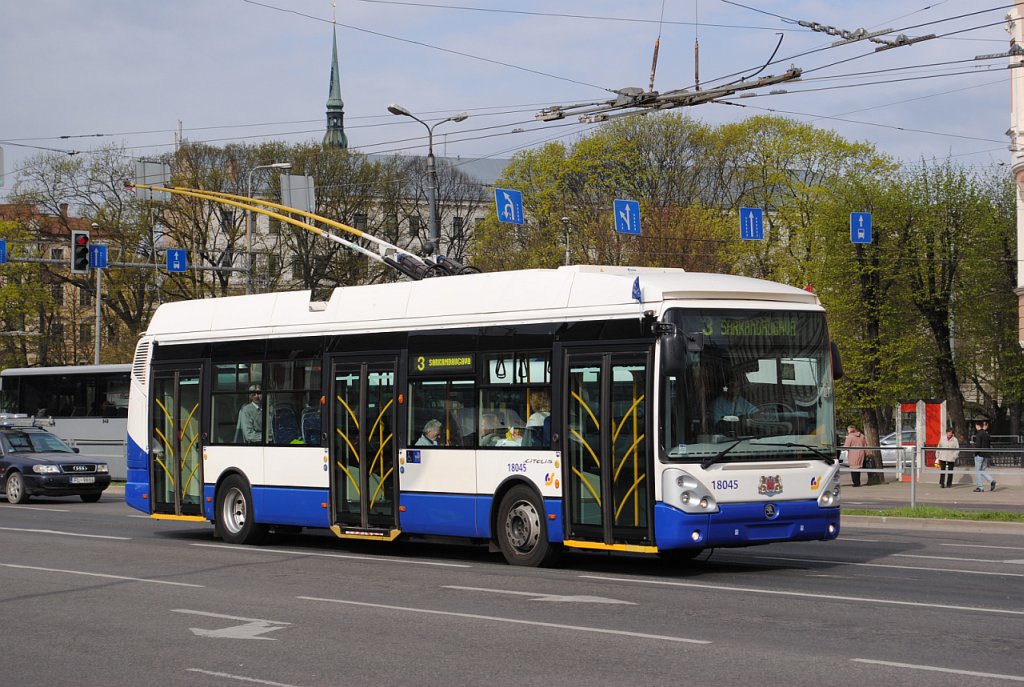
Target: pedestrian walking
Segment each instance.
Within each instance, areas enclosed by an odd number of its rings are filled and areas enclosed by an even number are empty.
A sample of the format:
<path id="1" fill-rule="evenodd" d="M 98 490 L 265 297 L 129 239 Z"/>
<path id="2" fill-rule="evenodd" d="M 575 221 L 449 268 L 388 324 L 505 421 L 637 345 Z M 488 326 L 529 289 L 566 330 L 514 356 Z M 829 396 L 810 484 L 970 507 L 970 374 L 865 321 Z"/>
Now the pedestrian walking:
<path id="1" fill-rule="evenodd" d="M 989 482 L 989 491 L 993 491 L 996 486 L 996 482 L 986 470 L 990 454 L 985 449 L 991 448 L 991 439 L 988 430 L 988 422 L 979 419 L 976 423 L 976 431 L 973 442 L 975 453 L 974 457 L 976 485 L 974 492 L 984 492 L 984 482 Z"/>
<path id="2" fill-rule="evenodd" d="M 867 452 L 864 448 L 867 444 L 863 433 L 858 430 L 856 426 L 850 425 L 843 445 L 847 450 L 847 462 L 851 471 L 852 487 L 860 487 L 860 471 L 864 466 L 865 457 Z"/>
<path id="3" fill-rule="evenodd" d="M 936 455 L 936 462 L 940 468 L 939 483 L 940 488 L 952 488 L 953 472 L 954 466 L 958 455 L 959 441 L 954 432 L 953 428 L 949 427 L 946 431 L 945 436 L 939 440 Z"/>

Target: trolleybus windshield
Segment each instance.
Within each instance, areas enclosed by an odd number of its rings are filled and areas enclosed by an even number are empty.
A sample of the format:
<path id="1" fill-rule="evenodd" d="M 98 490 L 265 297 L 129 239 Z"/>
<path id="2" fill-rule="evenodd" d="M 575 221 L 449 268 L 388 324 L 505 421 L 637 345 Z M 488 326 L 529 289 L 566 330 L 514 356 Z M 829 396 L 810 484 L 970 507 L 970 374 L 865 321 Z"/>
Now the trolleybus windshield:
<path id="1" fill-rule="evenodd" d="M 669 461 L 702 462 L 805 458 L 827 455 L 834 449 L 834 406 L 829 343 L 824 313 L 817 312 L 707 309 L 674 309 L 667 312 L 666 320 L 698 343 L 677 354 L 686 356 L 682 364 L 665 364 L 661 397 L 661 421 L 663 456 Z"/>

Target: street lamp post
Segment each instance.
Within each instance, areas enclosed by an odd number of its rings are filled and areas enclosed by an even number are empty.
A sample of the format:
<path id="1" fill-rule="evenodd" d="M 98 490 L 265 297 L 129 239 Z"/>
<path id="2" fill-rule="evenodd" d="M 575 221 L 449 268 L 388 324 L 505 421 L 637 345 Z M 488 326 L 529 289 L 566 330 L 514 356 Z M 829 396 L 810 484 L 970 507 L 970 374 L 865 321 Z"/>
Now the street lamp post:
<path id="1" fill-rule="evenodd" d="M 565 249 L 564 258 L 566 266 L 570 265 L 570 217 L 562 217 L 561 220 L 564 229 L 565 245 Z"/>
<path id="2" fill-rule="evenodd" d="M 439 231 L 437 202 L 438 182 L 435 161 L 432 144 L 434 127 L 446 122 L 461 122 L 470 116 L 465 112 L 454 114 L 431 125 L 414 115 L 407 109 L 393 102 L 386 107 L 390 113 L 409 117 L 424 125 L 428 132 L 428 145 L 427 168 L 429 182 L 428 187 L 428 196 L 430 231 L 429 239 L 424 247 L 424 251 L 427 256 L 432 255 L 439 247 Z"/>
<path id="3" fill-rule="evenodd" d="M 251 295 L 253 287 L 253 265 L 252 236 L 254 220 L 254 213 L 251 209 L 246 212 L 246 293 Z M 278 162 L 264 165 L 258 165 L 252 168 L 248 174 L 247 197 L 253 199 L 253 176 L 256 171 L 262 169 L 291 169 L 293 163 L 287 162 Z"/>

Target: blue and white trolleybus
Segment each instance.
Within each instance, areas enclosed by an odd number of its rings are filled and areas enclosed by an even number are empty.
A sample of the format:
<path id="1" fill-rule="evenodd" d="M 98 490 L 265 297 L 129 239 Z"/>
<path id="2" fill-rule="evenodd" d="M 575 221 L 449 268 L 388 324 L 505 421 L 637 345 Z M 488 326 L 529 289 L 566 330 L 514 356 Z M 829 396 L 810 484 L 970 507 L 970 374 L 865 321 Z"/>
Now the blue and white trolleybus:
<path id="1" fill-rule="evenodd" d="M 838 537 L 840 517 L 839 467 L 834 448 L 833 354 L 824 312 L 814 293 L 751 278 L 650 268 L 574 266 L 548 270 L 514 271 L 335 289 L 328 301 L 312 301 L 309 292 L 274 293 L 171 303 L 160 307 L 138 345 L 130 378 L 127 503 L 156 518 L 212 521 L 216 535 L 231 543 L 259 543 L 272 528 L 327 527 L 339 537 L 389 541 L 398 538 L 455 537 L 491 545 L 515 565 L 549 565 L 563 549 L 636 552 L 684 559 L 709 548 Z"/>

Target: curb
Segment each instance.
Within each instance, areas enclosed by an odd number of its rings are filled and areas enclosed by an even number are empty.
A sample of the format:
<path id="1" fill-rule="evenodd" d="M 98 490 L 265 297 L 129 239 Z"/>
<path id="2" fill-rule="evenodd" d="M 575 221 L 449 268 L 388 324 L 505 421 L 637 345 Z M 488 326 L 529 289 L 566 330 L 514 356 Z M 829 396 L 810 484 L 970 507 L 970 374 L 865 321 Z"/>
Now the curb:
<path id="1" fill-rule="evenodd" d="M 991 521 L 938 519 L 930 518 L 915 518 L 884 516 L 840 515 L 841 534 L 845 527 L 868 529 L 897 529 L 904 530 L 979 533 L 977 532 L 1012 534 L 1024 536 L 1024 523 Z"/>

